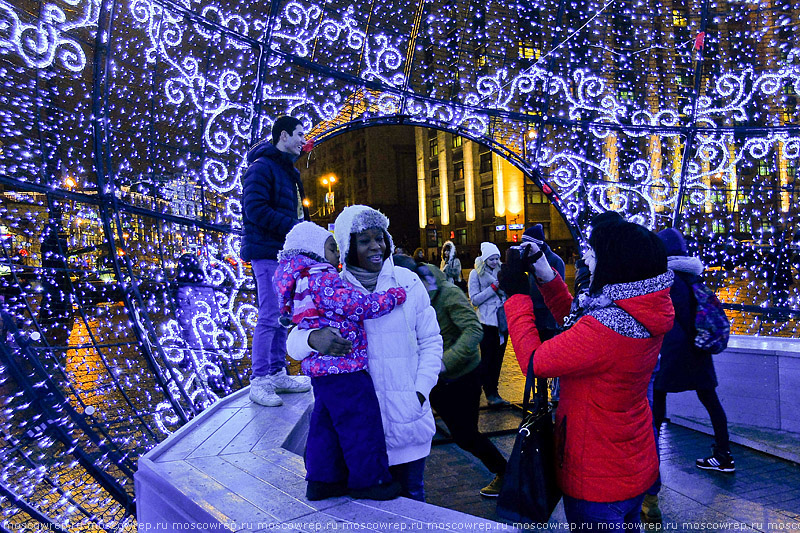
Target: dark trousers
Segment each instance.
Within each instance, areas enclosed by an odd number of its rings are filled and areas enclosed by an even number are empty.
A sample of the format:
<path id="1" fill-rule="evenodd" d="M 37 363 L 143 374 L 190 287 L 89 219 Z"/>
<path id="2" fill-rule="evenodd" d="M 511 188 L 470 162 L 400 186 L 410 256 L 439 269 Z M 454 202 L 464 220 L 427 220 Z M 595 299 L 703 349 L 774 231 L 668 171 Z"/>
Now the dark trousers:
<path id="1" fill-rule="evenodd" d="M 311 378 L 315 397 L 315 404 L 311 416 L 305 454 L 305 459 L 308 481 L 331 483 L 347 482 L 349 489 L 363 489 L 377 484 L 391 481 L 383 429 L 378 401 L 371 378 L 365 370 L 358 372 Z"/>
<path id="2" fill-rule="evenodd" d="M 715 438 L 716 450 L 722 453 L 730 451 L 727 418 L 725 412 L 721 404 L 715 389 L 710 389 L 702 389 L 696 391 L 698 398 L 708 412 L 712 425 Z M 654 390 L 653 415 L 656 426 L 659 430 L 665 418 L 666 412 L 666 400 L 667 392 Z"/>
<path id="3" fill-rule="evenodd" d="M 424 479 L 425 457 L 416 460 L 391 466 L 390 471 L 394 480 L 398 482 L 402 487 L 401 496 L 423 502 L 425 501 Z"/>
<path id="4" fill-rule="evenodd" d="M 446 425 L 451 434 L 453 439 L 458 446 L 476 457 L 494 474 L 504 474 L 506 467 L 506 460 L 490 440 L 478 430 L 480 391 L 480 377 L 477 369 L 455 380 L 447 382 L 441 380 L 432 390 L 430 396 L 431 405 Z"/>
<path id="5" fill-rule="evenodd" d="M 565 515 L 572 531 L 603 530 L 630 531 L 641 531 L 640 515 L 644 494 L 635 497 L 627 500 L 612 502 L 594 502 L 573 498 L 564 494 L 563 498 Z"/>
<path id="6" fill-rule="evenodd" d="M 479 368 L 481 376 L 481 383 L 486 396 L 498 394 L 498 383 L 507 341 L 507 337 L 501 345 L 500 340 L 498 327 L 482 324 L 483 332 L 483 338 L 480 343 L 481 357 L 481 362 Z"/>

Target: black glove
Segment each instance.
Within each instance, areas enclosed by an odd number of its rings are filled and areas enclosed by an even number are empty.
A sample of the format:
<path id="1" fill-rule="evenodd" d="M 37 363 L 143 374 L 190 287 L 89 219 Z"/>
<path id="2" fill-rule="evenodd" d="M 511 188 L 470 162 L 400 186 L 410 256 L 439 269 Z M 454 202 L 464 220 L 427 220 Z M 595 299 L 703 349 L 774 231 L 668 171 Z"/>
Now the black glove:
<path id="1" fill-rule="evenodd" d="M 524 260 L 518 250 L 514 249 L 509 249 L 506 253 L 506 263 L 501 266 L 498 276 L 498 282 L 500 287 L 509 297 L 515 294 L 523 294 L 528 295 L 530 290 L 528 278 L 524 270 L 525 265 Z"/>
<path id="2" fill-rule="evenodd" d="M 576 269 L 575 286 L 575 295 L 579 294 L 584 291 L 589 289 L 591 281 L 591 274 L 588 267 L 581 257 L 575 264 Z"/>
<path id="3" fill-rule="evenodd" d="M 525 247 L 523 252 L 524 256 L 523 256 L 522 260 L 524 264 L 524 270 L 529 273 L 535 272 L 534 264 L 545 254 L 542 248 L 534 253 L 532 252 L 530 247 Z"/>

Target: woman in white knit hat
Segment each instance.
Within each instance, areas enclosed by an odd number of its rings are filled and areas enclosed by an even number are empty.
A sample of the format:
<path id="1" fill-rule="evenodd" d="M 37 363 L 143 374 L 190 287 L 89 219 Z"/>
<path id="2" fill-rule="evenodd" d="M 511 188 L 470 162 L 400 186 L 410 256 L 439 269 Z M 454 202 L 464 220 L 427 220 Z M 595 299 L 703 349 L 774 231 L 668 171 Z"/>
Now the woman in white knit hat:
<path id="1" fill-rule="evenodd" d="M 283 249 L 279 252 L 274 284 L 282 315 L 302 329 L 315 329 L 334 325 L 354 344 L 352 352 L 344 356 L 333 356 L 322 353 L 315 353 L 303 359 L 301 367 L 304 374 L 310 377 L 314 391 L 315 403 L 310 419 L 305 456 L 307 487 L 306 497 L 311 501 L 349 494 L 353 497 L 380 500 L 392 499 L 400 494 L 400 485 L 391 481 L 379 406 L 372 381 L 368 373 L 368 347 L 365 330 L 365 321 L 382 317 L 406 300 L 405 289 L 392 287 L 387 290 L 365 294 L 339 277 L 337 267 L 340 260 L 334 236 L 328 231 L 314 223 L 305 221 L 294 226 L 287 235 Z"/>
<path id="2" fill-rule="evenodd" d="M 499 287 L 497 277 L 500 267 L 500 252 L 497 246 L 490 242 L 481 242 L 481 255 L 475 261 L 475 269 L 469 274 L 468 293 L 472 304 L 477 307 L 484 334 L 480 345 L 481 353 L 481 371 L 483 388 L 489 407 L 501 407 L 509 404 L 498 394 L 498 383 L 507 341 L 507 325 L 502 305 L 506 297 Z"/>
<path id="3" fill-rule="evenodd" d="M 406 303 L 381 317 L 365 322 L 369 373 L 377 394 L 386 441 L 388 460 L 393 478 L 402 484 L 404 496 L 424 501 L 423 479 L 425 458 L 429 455 L 435 424 L 428 399 L 432 388 L 436 385 L 441 368 L 443 348 L 435 312 L 431 306 L 427 291 L 418 276 L 403 268 L 395 268 L 391 255 L 393 244 L 388 231 L 389 220 L 379 211 L 363 205 L 346 207 L 336 220 L 334 233 L 343 266 L 340 276 L 365 294 L 397 287 L 405 289 L 407 297 Z M 350 342 L 335 335 L 328 329 L 305 331 L 295 330 L 290 333 L 287 348 L 293 358 L 302 359 L 314 350 L 331 355 L 345 355 L 352 349 Z"/>

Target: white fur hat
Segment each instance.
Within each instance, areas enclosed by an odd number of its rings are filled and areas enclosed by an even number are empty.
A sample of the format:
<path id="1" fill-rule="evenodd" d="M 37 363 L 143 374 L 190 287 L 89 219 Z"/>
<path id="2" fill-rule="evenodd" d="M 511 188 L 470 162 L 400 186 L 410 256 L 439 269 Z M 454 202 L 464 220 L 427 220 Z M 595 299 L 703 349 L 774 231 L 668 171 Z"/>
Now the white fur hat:
<path id="1" fill-rule="evenodd" d="M 482 242 L 480 246 L 481 252 L 481 258 L 484 262 L 490 257 L 494 255 L 500 255 L 500 251 L 498 247 L 494 243 L 488 242 Z"/>
<path id="2" fill-rule="evenodd" d="M 384 231 L 388 239 L 387 246 L 390 251 L 393 251 L 394 247 L 391 236 L 388 231 L 389 219 L 381 212 L 373 208 L 362 205 L 353 205 L 345 208 L 335 220 L 335 224 L 334 233 L 340 253 L 340 260 L 343 265 L 349 252 L 350 240 L 350 235 L 354 233 L 359 233 L 368 229 L 374 228 L 378 228 Z"/>
<path id="3" fill-rule="evenodd" d="M 313 254 L 321 259 L 325 260 L 325 243 L 331 235 L 329 231 L 314 223 L 309 221 L 304 221 L 295 225 L 288 233 L 283 248 L 279 253 L 278 258 L 280 260 L 293 254 L 299 252 L 305 252 Z"/>

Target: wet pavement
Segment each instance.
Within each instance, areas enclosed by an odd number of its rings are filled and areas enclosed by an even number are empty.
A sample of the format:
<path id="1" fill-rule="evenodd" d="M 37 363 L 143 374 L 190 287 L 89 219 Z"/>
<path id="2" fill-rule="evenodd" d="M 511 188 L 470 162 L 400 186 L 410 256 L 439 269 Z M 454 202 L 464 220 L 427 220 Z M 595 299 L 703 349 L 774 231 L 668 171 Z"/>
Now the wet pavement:
<path id="1" fill-rule="evenodd" d="M 800 531 L 800 465 L 737 445 L 732 445 L 737 471 L 731 474 L 702 471 L 694 466 L 695 459 L 709 455 L 712 437 L 674 424 L 667 423 L 661 430 L 661 470 L 664 486 L 659 496 L 664 531 Z M 426 490 L 429 503 L 498 521 L 494 500 L 482 497 L 477 492 L 494 478 L 476 458 L 460 449 L 439 432 L 426 467 Z M 481 414 L 481 430 L 495 435 L 490 438 L 507 458 L 515 440 L 514 429 L 521 419 L 521 411 L 517 406 L 500 410 L 482 409 Z M 501 374 L 500 393 L 508 400 L 521 403 L 524 381 L 510 346 Z M 559 522 L 566 522 L 560 503 L 551 519 L 551 527 L 556 528 Z"/>

